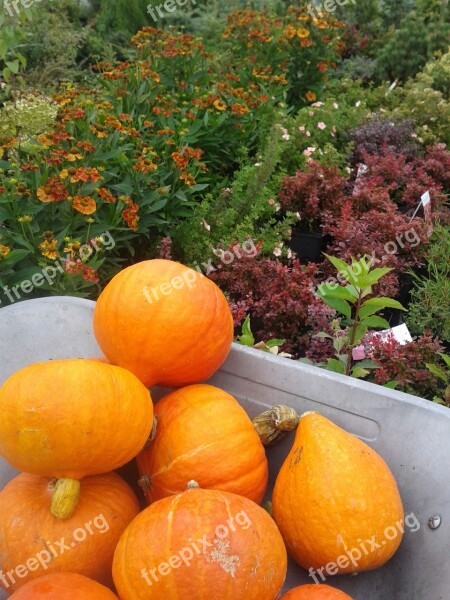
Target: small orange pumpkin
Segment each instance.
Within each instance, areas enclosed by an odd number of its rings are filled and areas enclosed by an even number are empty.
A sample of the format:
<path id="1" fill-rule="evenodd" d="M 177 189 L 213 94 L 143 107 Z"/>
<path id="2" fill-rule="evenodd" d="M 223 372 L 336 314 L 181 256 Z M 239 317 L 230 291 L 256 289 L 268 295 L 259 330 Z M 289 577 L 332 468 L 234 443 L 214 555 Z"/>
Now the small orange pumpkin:
<path id="1" fill-rule="evenodd" d="M 172 598 L 179 600 L 209 600 L 214 597 L 223 600 L 275 600 L 282 587 L 286 575 L 287 559 L 284 543 L 274 522 L 267 512 L 249 499 L 227 492 L 192 488 L 181 494 L 159 500 L 143 511 L 127 528 L 117 546 L 113 563 L 114 582 L 121 600 L 166 600 Z"/>
<path id="2" fill-rule="evenodd" d="M 223 490 L 240 494 L 258 503 L 263 499 L 268 479 L 268 466 L 264 447 L 247 413 L 231 395 L 216 387 L 203 383 L 182 388 L 167 395 L 155 405 L 155 415 L 157 422 L 156 432 L 153 439 L 137 458 L 141 481 L 149 504 L 162 498 L 184 491 L 189 481 L 194 480 L 203 488 Z"/>
<path id="3" fill-rule="evenodd" d="M 345 593 L 333 587 L 323 584 L 306 584 L 292 589 L 282 596 L 279 600 L 352 600 L 352 598 Z"/>
<path id="4" fill-rule="evenodd" d="M 126 527 L 139 512 L 139 504 L 133 491 L 117 474 L 112 473 L 84 478 L 81 482 L 80 500 L 74 515 L 66 520 L 55 518 L 50 512 L 53 481 L 34 475 L 22 474 L 13 479 L 0 494 L 0 560 L 1 570 L 0 586 L 11 592 L 46 573 L 66 572 L 77 572 L 108 586 L 112 585 L 111 568 L 115 546 Z"/>
<path id="5" fill-rule="evenodd" d="M 153 407 L 149 392 L 135 376 L 124 369 L 90 360 L 72 359 L 33 364 L 18 371 L 7 380 L 0 390 L 0 454 L 18 470 L 59 479 L 52 506 L 55 515 L 65 518 L 73 512 L 79 492 L 79 479 L 85 476 L 112 471 L 132 460 L 145 444 L 151 432 L 153 421 Z"/>
<path id="6" fill-rule="evenodd" d="M 45 575 L 37 579 L 26 584 L 11 596 L 10 600 L 119 600 L 117 596 L 107 588 L 92 580 L 82 575 L 71 573 L 57 573 L 55 574 Z"/>
<path id="7" fill-rule="evenodd" d="M 330 575 L 375 569 L 386 563 L 396 551 L 402 539 L 404 512 L 396 481 L 385 462 L 374 450 L 321 415 L 314 413 L 307 413 L 301 417 L 293 446 L 277 477 L 272 498 L 273 516 L 283 536 L 290 555 L 305 569 L 325 570 Z"/>
<path id="8" fill-rule="evenodd" d="M 226 298 L 217 286 L 199 272 L 172 261 L 158 259 L 141 262 L 125 269 L 113 278 L 100 295 L 94 312 L 94 332 L 101 349 L 110 361 L 131 371 L 148 387 L 157 384 L 168 387 L 179 387 L 207 380 L 222 364 L 230 351 L 233 338 L 233 320 Z"/>

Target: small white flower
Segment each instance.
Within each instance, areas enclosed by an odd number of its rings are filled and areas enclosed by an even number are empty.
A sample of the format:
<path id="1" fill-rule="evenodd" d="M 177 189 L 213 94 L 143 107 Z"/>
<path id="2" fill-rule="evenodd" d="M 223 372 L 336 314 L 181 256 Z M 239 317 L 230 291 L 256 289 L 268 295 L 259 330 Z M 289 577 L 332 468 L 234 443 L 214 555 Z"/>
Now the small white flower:
<path id="1" fill-rule="evenodd" d="M 359 107 L 361 105 L 361 101 L 357 101 L 355 104 L 356 107 Z"/>
<path id="2" fill-rule="evenodd" d="M 310 131 L 306 131 L 306 135 L 307 137 L 311 137 L 311 132 Z"/>
<path id="3" fill-rule="evenodd" d="M 204 227 L 207 231 L 210 231 L 211 230 L 211 226 L 203 219 L 201 222 Z"/>
<path id="4" fill-rule="evenodd" d="M 334 102 L 333 104 L 333 108 L 338 109 L 339 107 L 338 103 Z"/>
<path id="5" fill-rule="evenodd" d="M 258 162 L 259 163 L 255 163 L 254 166 L 256 167 L 260 167 L 262 163 Z"/>
<path id="6" fill-rule="evenodd" d="M 327 126 L 326 125 L 324 122 L 319 122 L 318 124 L 318 128 L 322 130 L 326 129 Z"/>
<path id="7" fill-rule="evenodd" d="M 278 247 L 274 249 L 273 254 L 277 257 L 281 256 L 282 252 L 282 250 Z"/>

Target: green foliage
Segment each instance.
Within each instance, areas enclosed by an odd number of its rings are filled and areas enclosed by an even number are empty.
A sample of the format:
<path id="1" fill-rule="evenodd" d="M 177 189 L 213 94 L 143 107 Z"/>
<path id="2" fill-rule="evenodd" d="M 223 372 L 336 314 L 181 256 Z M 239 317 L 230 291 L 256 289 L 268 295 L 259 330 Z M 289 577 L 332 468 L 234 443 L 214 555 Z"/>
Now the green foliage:
<path id="1" fill-rule="evenodd" d="M 450 405 L 450 356 L 442 353 L 439 354 L 442 361 L 439 365 L 432 363 L 433 364 L 427 363 L 426 365 L 427 369 L 443 384 L 442 397 L 438 396 L 434 396 L 434 402 L 441 404 Z"/>
<path id="2" fill-rule="evenodd" d="M 111 36 L 114 41 L 121 41 L 125 42 L 127 38 L 135 33 L 143 27 L 152 25 L 147 12 L 147 5 L 149 2 L 145 0 L 115 0 L 112 2 L 109 0 L 101 0 L 99 10 L 96 19 L 96 27 L 100 34 L 106 38 Z"/>
<path id="3" fill-rule="evenodd" d="M 249 164 L 247 159 L 227 187 L 223 187 L 214 194 L 208 194 L 196 208 L 192 219 L 179 225 L 173 233 L 173 240 L 176 256 L 188 263 L 209 257 L 212 251 L 220 247 L 226 248 L 236 242 L 242 242 L 250 238 L 262 243 L 260 251 L 264 254 L 272 254 L 273 250 L 285 240 L 289 239 L 295 217 L 291 215 L 281 221 L 277 216 L 279 205 L 276 199 L 283 171 L 278 172 L 283 145 L 287 143 L 283 138 L 283 131 L 279 126 L 275 126 L 270 134 L 267 146 L 262 155 L 257 158 L 255 164 Z"/>
<path id="4" fill-rule="evenodd" d="M 362 360 L 354 361 L 352 352 L 359 345 L 369 329 L 388 328 L 390 323 L 376 314 L 386 308 L 393 308 L 401 310 L 405 310 L 399 302 L 385 297 L 378 297 L 366 298 L 373 295 L 373 288 L 383 276 L 393 270 L 389 268 L 381 268 L 371 269 L 371 263 L 364 257 L 357 261 L 353 259 L 350 265 L 335 257 L 326 255 L 339 274 L 340 281 L 347 282 L 345 285 L 329 280 L 319 286 L 318 295 L 325 304 L 344 317 L 341 321 L 335 321 L 333 325 L 333 335 L 323 332 L 316 335 L 318 337 L 332 340 L 336 358 L 328 358 L 326 362 L 316 365 L 335 372 L 352 376 L 358 378 L 366 378 L 370 373 L 370 369 L 379 368 L 378 364 L 370 360 Z"/>
<path id="5" fill-rule="evenodd" d="M 251 327 L 250 317 L 248 314 L 242 325 L 242 334 L 237 338 L 237 342 L 248 347 L 252 347 L 281 357 L 290 358 L 290 354 L 282 352 L 280 354 L 280 348 L 286 341 L 282 339 L 273 339 L 256 343 L 256 340 L 252 332 Z"/>
<path id="6" fill-rule="evenodd" d="M 450 251 L 450 232 L 448 227 L 438 226 L 434 232 L 431 244 L 426 252 L 426 275 L 418 276 L 414 274 L 415 286 L 411 296 L 411 304 L 405 319 L 411 331 L 415 333 L 424 333 L 428 328 L 445 341 L 450 343 L 450 265 L 449 261 Z"/>
<path id="7" fill-rule="evenodd" d="M 0 102 L 10 95 L 9 85 L 13 79 L 19 75 L 26 66 L 26 59 L 19 50 L 21 42 L 24 40 L 25 36 L 23 29 L 23 24 L 26 19 L 26 13 L 22 13 L 13 20 L 7 17 L 3 11 L 0 11 L 0 75 L 4 82 L 0 82 Z"/>

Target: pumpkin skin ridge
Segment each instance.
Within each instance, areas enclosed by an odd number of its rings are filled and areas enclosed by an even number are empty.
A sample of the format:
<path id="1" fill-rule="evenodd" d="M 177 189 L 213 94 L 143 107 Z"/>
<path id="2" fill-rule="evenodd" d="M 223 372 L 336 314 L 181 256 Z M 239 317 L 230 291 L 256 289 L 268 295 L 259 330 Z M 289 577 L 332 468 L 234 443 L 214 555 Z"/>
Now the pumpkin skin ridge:
<path id="1" fill-rule="evenodd" d="M 402 503 L 395 480 L 384 460 L 366 444 L 318 414 L 311 414 L 301 420 L 293 446 L 278 475 L 273 492 L 273 516 L 281 531 L 290 555 L 304 568 L 320 569 L 356 548 L 362 556 L 353 564 L 351 559 L 346 567 L 338 567 L 338 573 L 349 573 L 378 568 L 387 562 L 397 550 L 403 536 L 398 526 L 403 523 L 404 516 Z M 374 539 L 378 542 L 384 541 L 377 550 L 365 554 L 362 549 L 362 540 Z M 383 533 L 390 527 L 397 527 L 396 537 L 390 540 Z"/>
<path id="2" fill-rule="evenodd" d="M 10 600 L 61 600 L 62 593 L 64 600 L 94 600 L 119 600 L 117 596 L 109 589 L 86 577 L 75 573 L 56 573 L 58 574 L 45 575 L 23 586 L 10 597 Z"/>
<path id="3" fill-rule="evenodd" d="M 17 584 L 9 584 L 8 593 L 43 575 L 63 571 L 74 571 L 91 578 L 106 586 L 112 586 L 111 566 L 115 546 L 127 525 L 139 514 L 140 508 L 137 498 L 130 486 L 116 472 L 84 478 L 81 482 L 80 500 L 73 516 L 66 520 L 57 519 L 50 514 L 50 505 L 52 492 L 49 479 L 29 474 L 17 475 L 0 493 L 0 562 L 5 573 L 19 565 L 26 565 L 28 559 L 36 557 L 40 552 L 48 551 L 52 557 L 45 570 L 41 565 L 22 579 L 15 577 Z M 62 539 L 70 548 L 59 548 L 58 542 Z M 85 539 L 81 542 L 81 536 L 74 533 L 83 528 Z"/>
<path id="4" fill-rule="evenodd" d="M 258 504 L 262 501 L 267 488 L 268 478 L 268 464 L 265 450 L 249 417 L 234 397 L 223 390 L 207 384 L 196 384 L 172 392 L 161 399 L 154 407 L 158 423 L 155 438 L 137 457 L 138 468 L 141 476 L 146 475 L 150 478 L 150 488 L 146 492 L 146 500 L 150 503 L 169 495 L 182 492 L 192 478 L 203 488 L 229 491 L 249 498 Z"/>
<path id="5" fill-rule="evenodd" d="M 48 477 L 79 479 L 85 476 L 109 472 L 129 462 L 145 445 L 152 426 L 153 408 L 150 394 L 134 375 L 119 367 L 82 359 L 63 359 L 30 365 L 12 375 L 0 389 L 0 409 L 4 417 L 0 423 L 0 454 L 18 470 Z M 105 426 L 111 424 L 107 431 L 105 436 Z"/>
<path id="6" fill-rule="evenodd" d="M 191 600 L 195 589 L 195 600 L 274 600 L 281 590 L 287 567 L 286 552 L 279 533 L 271 517 L 260 507 L 248 499 L 230 493 L 211 490 L 191 489 L 176 496 L 165 498 L 156 502 L 142 512 L 125 531 L 116 549 L 113 565 L 113 574 L 116 587 L 122 600 L 164 600 L 168 598 L 180 600 Z M 198 544 L 199 552 L 194 552 L 189 567 L 183 563 L 167 575 L 151 581 L 151 588 L 141 577 L 140 570 L 144 567 L 151 576 L 151 570 L 164 563 L 190 545 L 189 540 Z M 218 525 L 226 525 L 229 515 L 236 517 L 240 512 L 245 513 L 250 525 L 241 531 L 236 521 L 236 531 L 224 539 L 231 544 L 223 547 L 212 543 Z M 205 549 L 200 543 L 203 538 L 211 544 Z M 219 552 L 213 559 L 211 547 Z M 231 571 L 225 571 L 231 563 Z M 135 552 L 134 548 L 140 548 L 140 552 Z M 153 540 L 150 545 L 146 540 Z"/>
<path id="7" fill-rule="evenodd" d="M 121 365 L 134 373 L 148 387 L 158 384 L 165 387 L 177 387 L 209 378 L 223 363 L 230 350 L 233 337 L 233 321 L 227 301 L 216 285 L 201 274 L 179 263 L 160 259 L 135 264 L 123 270 L 108 284 L 98 300 L 94 314 L 94 332 L 104 354 L 112 363 Z M 196 275 L 190 287 L 185 283 L 181 289 L 172 289 L 171 296 L 178 294 L 178 302 L 161 296 L 156 302 L 149 302 L 144 289 L 156 289 L 189 271 Z M 159 323 L 170 323 L 175 320 L 174 326 L 161 332 Z M 131 290 L 128 294 L 123 290 Z"/>

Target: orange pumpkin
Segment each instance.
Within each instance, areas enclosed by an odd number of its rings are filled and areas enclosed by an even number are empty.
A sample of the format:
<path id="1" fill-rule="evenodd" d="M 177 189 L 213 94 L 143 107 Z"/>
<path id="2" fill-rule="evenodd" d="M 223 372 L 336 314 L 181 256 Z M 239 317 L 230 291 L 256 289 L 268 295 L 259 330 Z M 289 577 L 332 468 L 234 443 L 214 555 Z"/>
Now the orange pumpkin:
<path id="1" fill-rule="evenodd" d="M 197 384 L 174 391 L 155 404 L 155 414 L 157 421 L 156 434 L 152 441 L 137 457 L 141 480 L 149 504 L 164 497 L 184 491 L 189 481 L 194 480 L 203 488 L 223 490 L 240 494 L 258 503 L 262 500 L 267 486 L 268 468 L 265 450 L 251 421 L 245 411 L 233 397 L 224 391 L 211 385 Z"/>
<path id="2" fill-rule="evenodd" d="M 12 480 L 0 494 L 0 562 L 1 568 L 0 585 L 9 592 L 13 591 L 44 574 L 62 572 L 77 572 L 108 586 L 112 585 L 111 568 L 115 546 L 126 527 L 139 512 L 139 504 L 133 491 L 117 474 L 112 473 L 84 478 L 81 482 L 81 493 L 76 512 L 71 518 L 64 520 L 53 517 L 49 510 L 52 494 L 52 482 L 45 478 L 28 474 L 22 474 Z"/>
<path id="3" fill-rule="evenodd" d="M 402 538 L 404 513 L 396 481 L 385 462 L 374 450 L 321 415 L 307 412 L 302 418 L 296 433 L 294 444 L 277 477 L 273 493 L 273 516 L 283 536 L 289 553 L 302 567 L 331 575 L 375 569 L 387 562 L 397 550 Z"/>
<path id="4" fill-rule="evenodd" d="M 45 575 L 37 579 L 26 584 L 11 596 L 10 600 L 119 600 L 118 597 L 107 588 L 92 580 L 79 574 L 71 573 L 55 573 L 57 574 Z"/>
<path id="5" fill-rule="evenodd" d="M 121 368 L 89 360 L 73 359 L 34 364 L 18 371 L 6 381 L 0 391 L 0 454 L 18 470 L 59 479 L 52 507 L 53 513 L 65 519 L 74 510 L 79 492 L 79 479 L 85 476 L 112 471 L 133 459 L 146 443 L 151 432 L 153 421 L 153 408 L 149 392 L 135 376 Z"/>
<path id="6" fill-rule="evenodd" d="M 194 488 L 180 494 L 157 501 L 138 515 L 125 531 L 116 549 L 113 565 L 113 578 L 121 600 L 166 600 L 172 598 L 179 600 L 209 600 L 214 597 L 223 600 L 275 600 L 282 587 L 286 575 L 287 563 L 286 551 L 280 534 L 275 524 L 267 512 L 249 499 L 227 492 Z"/>
<path id="7" fill-rule="evenodd" d="M 352 600 L 352 598 L 345 593 L 337 589 L 324 584 L 306 584 L 292 589 L 282 596 L 279 600 Z"/>
<path id="8" fill-rule="evenodd" d="M 148 387 L 157 384 L 168 387 L 177 387 L 205 381 L 221 366 L 229 352 L 233 338 L 233 321 L 227 301 L 220 289 L 211 281 L 198 272 L 173 261 L 156 259 L 139 263 L 125 269 L 115 276 L 102 292 L 96 305 L 94 316 L 94 329 L 97 340 L 105 356 L 114 364 L 119 365 L 131 371 Z"/>

